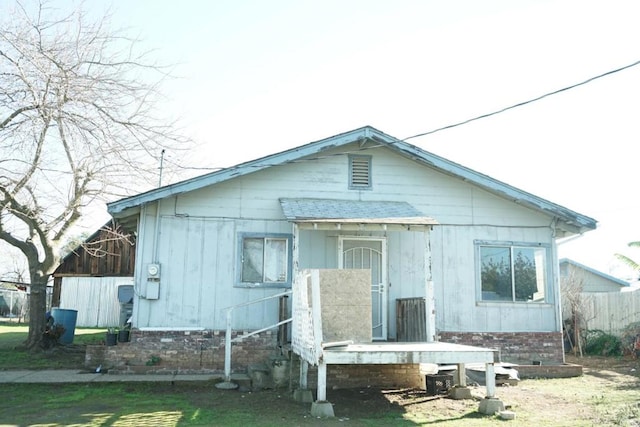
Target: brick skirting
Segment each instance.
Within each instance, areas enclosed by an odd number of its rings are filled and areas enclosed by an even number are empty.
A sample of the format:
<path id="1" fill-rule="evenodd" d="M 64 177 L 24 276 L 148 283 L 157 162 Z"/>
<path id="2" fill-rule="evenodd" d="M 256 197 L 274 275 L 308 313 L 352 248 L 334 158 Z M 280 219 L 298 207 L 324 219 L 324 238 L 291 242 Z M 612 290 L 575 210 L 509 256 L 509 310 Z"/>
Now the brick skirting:
<path id="1" fill-rule="evenodd" d="M 526 365 L 531 364 L 535 361 L 547 364 L 560 364 L 564 362 L 562 332 L 526 332 L 504 333 L 458 332 L 439 332 L 440 341 L 451 343 L 499 349 L 501 356 L 501 361 Z"/>
<path id="2" fill-rule="evenodd" d="M 85 366 L 91 368 L 100 365 L 114 372 L 131 373 L 190 373 L 223 372 L 225 352 L 224 345 L 226 331 L 193 330 L 150 331 L 134 329 L 131 333 L 130 341 L 112 346 L 88 346 L 85 358 Z M 262 363 L 275 353 L 277 346 L 277 334 L 267 331 L 232 344 L 232 372 L 245 372 L 249 364 Z M 245 331 L 233 331 L 232 338 L 245 333 Z"/>

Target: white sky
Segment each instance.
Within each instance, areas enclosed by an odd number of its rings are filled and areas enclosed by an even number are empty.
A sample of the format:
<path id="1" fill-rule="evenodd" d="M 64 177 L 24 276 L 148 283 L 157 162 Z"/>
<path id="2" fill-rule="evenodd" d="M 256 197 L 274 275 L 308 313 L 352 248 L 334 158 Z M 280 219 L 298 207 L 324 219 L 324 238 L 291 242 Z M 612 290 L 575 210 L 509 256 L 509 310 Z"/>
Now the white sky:
<path id="1" fill-rule="evenodd" d="M 168 152 L 166 160 L 191 167 L 225 167 L 368 125 L 396 137 L 405 138 L 509 106 L 640 60 L 640 1 L 534 1 L 294 0 L 189 0 L 113 0 L 114 22 L 140 34 L 163 62 L 180 64 L 174 73 L 182 77 L 166 86 L 171 99 L 167 113 L 182 115 L 187 132 L 202 145 L 190 155 Z M 619 251 L 640 259 L 626 243 L 640 239 L 640 229 L 635 221 L 640 203 L 637 198 L 638 139 L 640 135 L 640 65 L 523 107 L 463 126 L 407 141 L 422 148 L 600 221 L 598 229 L 560 247 L 560 254 L 609 274 L 625 275 L 616 265 L 613 254 Z M 107 2 L 86 2 L 96 9 Z"/>

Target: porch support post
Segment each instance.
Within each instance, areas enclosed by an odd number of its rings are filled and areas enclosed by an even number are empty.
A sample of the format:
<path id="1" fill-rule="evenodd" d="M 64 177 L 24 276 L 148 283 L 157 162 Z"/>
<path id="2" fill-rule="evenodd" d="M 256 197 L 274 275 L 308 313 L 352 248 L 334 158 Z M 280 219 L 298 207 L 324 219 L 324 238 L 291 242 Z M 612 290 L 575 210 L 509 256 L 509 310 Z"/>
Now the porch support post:
<path id="1" fill-rule="evenodd" d="M 495 398 L 495 371 L 493 363 L 486 363 L 485 377 L 486 385 L 487 398 Z"/>
<path id="2" fill-rule="evenodd" d="M 308 385 L 308 364 L 305 359 L 300 359 L 299 384 L 301 389 L 307 389 Z"/>
<path id="3" fill-rule="evenodd" d="M 485 376 L 487 396 L 480 402 L 478 412 L 488 415 L 493 415 L 506 409 L 503 402 L 495 397 L 495 374 L 494 363 L 486 363 Z"/>
<path id="4" fill-rule="evenodd" d="M 457 382 L 460 387 L 466 387 L 466 371 L 465 364 L 460 362 L 457 366 Z"/>
<path id="5" fill-rule="evenodd" d="M 293 239 L 292 258 L 292 262 L 293 278 L 297 277 L 299 266 L 299 228 L 297 223 L 293 223 Z"/>
<path id="6" fill-rule="evenodd" d="M 312 391 L 308 389 L 308 362 L 300 357 L 299 381 L 299 385 L 298 389 L 294 390 L 294 396 L 293 394 L 294 401 L 304 403 L 313 403 L 313 396 Z"/>
<path id="7" fill-rule="evenodd" d="M 324 418 L 329 417 L 335 417 L 332 404 L 326 400 L 326 383 L 327 367 L 323 360 L 318 363 L 317 397 L 316 401 L 312 403 L 311 411 L 311 415 L 315 417 L 320 417 Z"/>
<path id="8" fill-rule="evenodd" d="M 436 319 L 435 314 L 435 306 L 434 285 L 432 275 L 431 257 L 432 258 L 430 243 L 430 233 L 428 227 L 424 232 L 424 242 L 425 246 L 424 255 L 424 272 L 426 284 L 425 292 L 426 326 L 425 330 L 426 332 L 426 342 L 432 342 L 436 341 L 436 332 L 435 323 Z"/>

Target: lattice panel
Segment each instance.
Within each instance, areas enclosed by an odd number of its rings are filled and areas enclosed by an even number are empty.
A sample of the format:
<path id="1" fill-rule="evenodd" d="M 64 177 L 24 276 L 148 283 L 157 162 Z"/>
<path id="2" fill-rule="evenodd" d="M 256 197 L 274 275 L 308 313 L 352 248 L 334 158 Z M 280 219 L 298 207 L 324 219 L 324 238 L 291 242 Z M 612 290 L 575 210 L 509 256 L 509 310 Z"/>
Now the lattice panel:
<path id="1" fill-rule="evenodd" d="M 316 350 L 312 309 L 311 286 L 311 274 L 307 271 L 303 271 L 298 273 L 293 284 L 292 317 L 293 317 L 292 334 L 292 350 L 311 365 L 318 365 L 319 357 Z"/>

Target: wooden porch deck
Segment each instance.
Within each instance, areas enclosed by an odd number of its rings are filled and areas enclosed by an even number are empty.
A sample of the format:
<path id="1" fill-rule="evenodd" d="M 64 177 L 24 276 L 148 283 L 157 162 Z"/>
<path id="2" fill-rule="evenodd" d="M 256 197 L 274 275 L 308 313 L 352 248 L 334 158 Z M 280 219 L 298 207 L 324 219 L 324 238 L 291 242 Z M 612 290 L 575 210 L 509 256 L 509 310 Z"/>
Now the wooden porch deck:
<path id="1" fill-rule="evenodd" d="M 374 342 L 372 343 L 357 343 L 334 346 L 330 343 L 323 344 L 323 363 L 328 364 L 411 364 L 424 363 L 447 364 L 490 363 L 498 363 L 498 350 L 443 342 Z"/>

